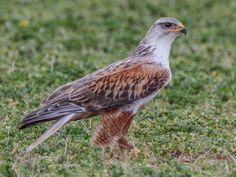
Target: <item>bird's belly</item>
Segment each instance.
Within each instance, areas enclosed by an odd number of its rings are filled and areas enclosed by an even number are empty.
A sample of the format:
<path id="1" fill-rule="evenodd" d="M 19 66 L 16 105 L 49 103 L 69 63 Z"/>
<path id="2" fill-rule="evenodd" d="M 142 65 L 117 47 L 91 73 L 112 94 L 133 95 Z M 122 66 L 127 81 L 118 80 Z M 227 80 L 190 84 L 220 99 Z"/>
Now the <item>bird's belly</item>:
<path id="1" fill-rule="evenodd" d="M 150 101 L 157 95 L 159 91 L 157 92 L 156 92 L 153 94 L 142 99 L 135 102 L 128 106 L 134 115 L 138 110 L 139 108 Z"/>

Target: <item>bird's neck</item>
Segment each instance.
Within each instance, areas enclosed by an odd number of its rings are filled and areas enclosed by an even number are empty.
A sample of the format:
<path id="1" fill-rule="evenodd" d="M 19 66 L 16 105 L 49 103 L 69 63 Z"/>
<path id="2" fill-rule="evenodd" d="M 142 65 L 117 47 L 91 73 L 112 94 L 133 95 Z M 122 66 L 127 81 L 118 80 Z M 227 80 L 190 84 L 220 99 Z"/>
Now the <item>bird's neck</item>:
<path id="1" fill-rule="evenodd" d="M 164 67 L 169 69 L 169 58 L 172 41 L 166 40 L 162 38 L 156 39 L 157 40 L 150 38 L 144 38 L 139 44 L 138 46 L 133 53 L 132 56 L 136 58 L 140 58 L 147 57 L 156 62 Z"/>

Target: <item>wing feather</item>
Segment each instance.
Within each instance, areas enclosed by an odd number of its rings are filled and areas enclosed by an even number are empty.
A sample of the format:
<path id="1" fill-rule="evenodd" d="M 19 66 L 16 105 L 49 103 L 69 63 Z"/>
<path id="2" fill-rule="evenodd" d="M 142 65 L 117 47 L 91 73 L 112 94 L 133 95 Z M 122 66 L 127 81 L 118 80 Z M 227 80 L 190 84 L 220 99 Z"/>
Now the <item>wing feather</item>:
<path id="1" fill-rule="evenodd" d="M 160 65 L 153 62 L 147 59 L 141 60 L 126 60 L 122 62 L 118 62 L 103 69 L 88 75 L 81 79 L 65 85 L 58 88 L 49 96 L 45 102 L 45 104 L 59 104 L 65 102 L 71 102 L 76 104 L 84 108 L 90 112 L 96 112 L 108 109 L 111 109 L 140 100 L 156 92 L 161 88 L 166 85 L 168 80 L 169 80 L 170 74 L 169 70 L 164 68 Z"/>

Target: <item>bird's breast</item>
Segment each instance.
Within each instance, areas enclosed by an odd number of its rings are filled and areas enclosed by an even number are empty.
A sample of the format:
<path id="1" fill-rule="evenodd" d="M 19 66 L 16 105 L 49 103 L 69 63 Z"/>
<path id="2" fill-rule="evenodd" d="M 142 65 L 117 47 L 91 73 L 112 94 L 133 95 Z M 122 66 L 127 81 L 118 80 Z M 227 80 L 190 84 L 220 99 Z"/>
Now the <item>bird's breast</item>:
<path id="1" fill-rule="evenodd" d="M 128 111 L 132 112 L 133 115 L 137 112 L 140 107 L 144 105 L 150 101 L 157 95 L 159 91 L 158 91 L 154 93 L 153 94 L 148 96 L 144 98 L 134 102 L 134 103 L 127 105 L 122 108 L 124 111 Z"/>

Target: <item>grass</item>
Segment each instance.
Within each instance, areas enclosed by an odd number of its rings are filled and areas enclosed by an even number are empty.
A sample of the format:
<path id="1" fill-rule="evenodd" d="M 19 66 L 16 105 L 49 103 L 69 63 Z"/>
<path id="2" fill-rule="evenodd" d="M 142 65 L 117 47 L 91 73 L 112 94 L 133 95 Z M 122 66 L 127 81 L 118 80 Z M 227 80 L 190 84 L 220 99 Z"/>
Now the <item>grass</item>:
<path id="1" fill-rule="evenodd" d="M 4 0 L 0 2 L 0 117 L 0 176 L 138 176 L 161 176 L 165 177 L 182 176 L 236 176 L 236 86 L 235 82 L 236 72 L 236 1 L 232 0 L 223 1 L 219 0 L 198 1 L 192 0 L 169 0 L 165 1 L 155 0 L 139 1 L 129 0 L 112 1 L 106 0 L 85 1 L 81 0 L 68 1 Z M 129 137 L 142 152 L 138 159 L 130 159 L 128 153 L 125 161 L 112 160 L 112 149 L 101 150 L 90 147 L 89 140 L 100 118 L 97 118 L 73 123 L 61 129 L 57 135 L 52 137 L 31 153 L 26 155 L 21 155 L 22 150 L 35 140 L 50 124 L 44 124 L 21 131 L 17 128 L 23 115 L 30 110 L 35 109 L 48 93 L 62 84 L 78 79 L 88 73 L 115 61 L 128 56 L 142 38 L 150 25 L 161 16 L 171 16 L 180 19 L 188 29 L 189 33 L 188 38 L 181 37 L 173 44 L 170 61 L 173 74 L 173 81 L 170 87 L 166 88 L 157 98 L 140 111 L 132 125 Z"/>

